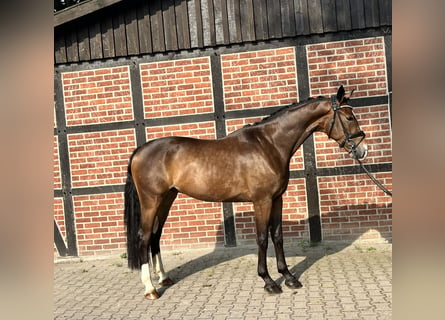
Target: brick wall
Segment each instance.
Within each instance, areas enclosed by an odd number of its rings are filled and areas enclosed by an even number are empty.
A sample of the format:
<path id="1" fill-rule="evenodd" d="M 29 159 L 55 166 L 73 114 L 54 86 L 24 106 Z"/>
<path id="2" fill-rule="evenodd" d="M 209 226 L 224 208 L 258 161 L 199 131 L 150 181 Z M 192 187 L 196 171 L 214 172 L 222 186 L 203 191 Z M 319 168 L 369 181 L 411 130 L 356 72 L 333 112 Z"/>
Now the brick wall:
<path id="1" fill-rule="evenodd" d="M 389 238 L 391 234 L 391 198 L 387 196 L 365 175 L 353 175 L 349 176 L 319 177 L 320 206 L 323 236 L 324 240 L 347 240 L 377 238 Z M 353 97 L 370 97 L 388 94 L 388 88 L 383 37 L 316 44 L 307 46 L 308 65 L 310 80 L 310 90 L 312 95 L 331 95 L 336 93 L 334 89 L 343 84 L 347 92 L 355 89 Z M 366 141 L 370 147 L 366 161 L 367 164 L 392 163 L 392 143 L 389 110 L 389 104 L 354 108 L 354 112 L 362 130 L 367 133 Z M 327 138 L 326 134 L 316 133 L 315 138 L 317 167 L 353 166 L 357 163 L 346 153 L 340 150 L 337 143 Z M 392 186 L 391 173 L 380 173 L 376 176 L 386 186 Z"/>
<path id="2" fill-rule="evenodd" d="M 74 215 L 79 255 L 97 255 L 125 251 L 125 233 L 123 223 L 123 194 L 119 192 L 105 193 L 97 191 L 97 187 L 122 186 L 125 182 L 128 159 L 136 144 L 136 130 L 127 126 L 110 130 L 113 124 L 134 120 L 129 66 L 116 66 L 107 68 L 62 72 L 63 100 L 66 112 L 66 125 L 78 129 L 67 134 L 71 185 L 74 190 L 85 190 L 73 194 Z M 221 74 L 225 112 L 262 109 L 291 104 L 298 100 L 298 90 L 295 47 L 270 49 L 226 54 L 221 55 Z M 359 238 L 389 238 L 391 234 L 391 209 L 392 199 L 386 196 L 363 174 L 318 177 L 322 231 L 324 240 L 353 240 Z M 347 90 L 355 89 L 354 97 L 371 97 L 389 94 L 383 37 L 306 45 L 310 96 L 335 94 L 339 85 L 343 84 Z M 214 113 L 214 107 L 210 58 L 205 57 L 143 63 L 139 64 L 144 119 L 155 119 Z M 222 204 L 202 202 L 180 194 L 173 205 L 163 233 L 162 247 L 166 249 L 220 245 L 224 243 Z M 377 164 L 392 163 L 392 142 L 388 103 L 354 108 L 361 127 L 367 134 L 369 153 L 366 163 Z M 309 239 L 308 214 L 305 177 L 289 180 L 289 186 L 284 196 L 283 225 L 285 240 Z M 146 127 L 146 140 L 167 136 L 177 135 L 208 139 L 216 139 L 216 122 L 211 120 Z M 323 134 L 316 133 L 314 138 L 317 169 L 355 165 L 349 156 Z M 253 242 L 255 238 L 255 228 L 252 205 L 248 203 L 234 203 L 236 234 L 238 243 Z M 226 132 L 231 133 L 247 124 L 261 120 L 261 116 L 249 117 L 241 116 L 225 120 Z M 58 146 L 60 141 L 54 136 L 54 188 L 59 191 L 63 185 Z M 54 218 L 65 238 L 63 198 L 56 197 L 54 203 Z M 304 170 L 304 156 L 301 147 L 291 160 L 291 170 Z M 375 176 L 391 189 L 392 184 L 392 172 L 381 172 Z M 101 131 L 88 125 L 109 125 Z"/>
<path id="3" fill-rule="evenodd" d="M 345 176 L 327 177 L 318 177 L 319 182 L 321 221 L 324 240 L 354 240 L 358 238 L 362 239 L 379 238 L 387 239 L 391 238 L 392 230 L 391 220 L 392 218 L 392 202 L 391 198 L 387 196 L 365 175 L 359 175 L 353 176 L 343 175 Z M 392 173 L 379 173 L 374 176 L 385 185 L 392 186 Z"/>
<path id="4" fill-rule="evenodd" d="M 171 125 L 159 126 L 155 126 L 146 128 L 147 136 L 147 140 L 150 140 L 163 137 L 170 136 L 184 136 L 197 138 L 202 139 L 216 139 L 215 124 L 214 122 L 200 122 L 198 123 L 190 123 Z"/>
<path id="5" fill-rule="evenodd" d="M 293 47 L 284 48 L 246 52 L 231 54 L 225 54 L 221 56 L 222 73 L 224 93 L 224 104 L 227 111 L 249 108 L 258 108 L 274 106 L 285 105 L 295 102 L 298 98 L 296 79 L 295 50 Z"/>
<path id="6" fill-rule="evenodd" d="M 196 114 L 213 112 L 213 102 L 211 78 L 210 61 L 209 57 L 167 61 L 149 63 L 140 65 L 143 98 L 145 118 L 152 118 L 176 116 L 190 114 Z"/>
<path id="7" fill-rule="evenodd" d="M 73 134 L 68 135 L 68 142 L 70 157 L 70 163 L 73 187 L 92 187 L 90 186 L 121 184 L 125 183 L 129 155 L 136 147 L 134 128 L 125 130 L 119 130 L 96 132 Z"/>
<path id="8" fill-rule="evenodd" d="M 182 194 L 179 194 L 172 207 L 164 229 L 161 241 L 161 246 L 166 249 L 210 247 L 216 245 L 223 245 L 224 241 L 222 203 L 217 203 L 205 202 L 194 199 Z"/>
<path id="9" fill-rule="evenodd" d="M 67 127 L 121 122 L 134 119 L 128 66 L 117 67 L 62 73 L 62 79 L 66 120 Z M 135 129 L 116 130 L 96 131 L 68 134 L 67 138 L 72 188 L 85 188 L 101 186 L 120 185 L 125 182 L 129 154 L 136 148 Z M 77 195 L 73 196 L 74 217 L 79 255 L 94 255 L 111 253 L 125 248 L 125 236 L 122 218 L 123 200 L 123 193 L 99 194 L 92 193 L 87 195 Z M 55 218 L 59 228 L 65 232 L 62 216 L 60 212 Z M 54 205 L 60 208 L 60 198 Z M 55 160 L 55 174 L 59 165 Z M 55 184 L 59 180 L 55 177 Z"/>
<path id="10" fill-rule="evenodd" d="M 108 122 L 115 122 L 129 120 L 133 120 L 132 106 L 132 102 L 128 67 L 118 67 L 114 68 L 107 68 L 66 73 L 62 74 L 62 78 L 66 116 L 66 122 L 68 126 L 94 124 Z"/>
<path id="11" fill-rule="evenodd" d="M 125 252 L 126 248 L 126 240 L 123 222 L 123 197 L 122 193 L 109 193 L 105 194 L 92 194 L 72 197 L 75 209 L 75 225 L 77 233 L 77 238 L 78 250 L 80 255 L 98 255 L 114 253 L 117 251 Z"/>
<path id="12" fill-rule="evenodd" d="M 95 132 L 68 135 L 68 144 L 70 156 L 70 165 L 73 188 L 114 185 L 125 184 L 129 154 L 136 148 L 134 128 L 125 130 L 119 130 Z M 122 218 L 123 200 L 123 193 L 115 193 L 113 194 L 93 194 L 73 197 L 73 201 L 78 250 L 80 255 L 91 255 L 106 254 L 125 247 L 125 236 Z"/>
<path id="13" fill-rule="evenodd" d="M 377 38 L 360 39 L 316 44 L 307 46 L 307 54 L 311 96 L 326 95 L 331 95 L 336 93 L 336 89 L 342 83 L 348 91 L 355 87 L 355 97 L 383 95 L 387 94 L 387 79 L 385 58 L 384 43 L 383 37 L 375 37 Z"/>

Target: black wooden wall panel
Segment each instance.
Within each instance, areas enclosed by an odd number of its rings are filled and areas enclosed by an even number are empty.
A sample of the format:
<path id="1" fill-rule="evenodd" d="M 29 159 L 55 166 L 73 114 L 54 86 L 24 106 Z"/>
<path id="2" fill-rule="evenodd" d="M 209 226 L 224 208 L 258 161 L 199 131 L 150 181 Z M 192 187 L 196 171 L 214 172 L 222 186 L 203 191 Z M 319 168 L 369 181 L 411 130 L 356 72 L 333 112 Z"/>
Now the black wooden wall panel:
<path id="1" fill-rule="evenodd" d="M 296 25 L 296 35 L 306 35 L 310 34 L 309 20 L 308 9 L 307 0 L 294 0 L 295 19 Z"/>
<path id="2" fill-rule="evenodd" d="M 257 40 L 264 40 L 269 38 L 267 20 L 267 8 L 266 1 L 268 0 L 253 0 L 254 19 L 255 23 L 255 35 Z"/>
<path id="3" fill-rule="evenodd" d="M 210 33 L 209 36 L 210 41 L 208 46 L 215 46 L 217 43 L 216 37 L 215 14 L 214 10 L 215 10 L 213 2 L 217 0 L 207 0 L 208 3 L 207 6 L 208 24 Z"/>
<path id="4" fill-rule="evenodd" d="M 113 20 L 113 24 L 114 42 L 115 52 L 117 56 L 126 56 L 127 54 L 127 50 L 125 25 L 125 21 L 124 14 L 120 12 Z"/>
<path id="5" fill-rule="evenodd" d="M 236 0 L 227 0 L 228 6 L 228 18 L 229 28 L 230 42 L 233 43 L 238 43 L 242 41 L 241 34 L 241 26 L 240 5 L 240 1 Z"/>
<path id="6" fill-rule="evenodd" d="M 279 38 L 282 36 L 281 29 L 281 13 L 280 0 L 267 0 L 267 13 L 268 27 L 269 37 L 272 38 Z"/>
<path id="7" fill-rule="evenodd" d="M 177 37 L 176 24 L 176 19 L 174 9 L 174 0 L 162 0 L 162 11 L 164 30 L 165 42 L 165 46 L 167 51 L 173 51 L 178 49 Z"/>
<path id="8" fill-rule="evenodd" d="M 365 16 L 366 27 L 375 27 L 379 26 L 379 0 L 367 0 L 365 1 L 366 5 Z"/>
<path id="9" fill-rule="evenodd" d="M 104 58 L 110 58 L 115 57 L 114 42 L 113 24 L 112 19 L 113 18 L 109 17 L 105 19 L 101 25 L 102 34 L 102 38 L 103 54 Z"/>
<path id="10" fill-rule="evenodd" d="M 309 27 L 310 33 L 314 33 L 315 34 L 319 33 L 323 33 L 322 13 L 320 0 L 308 0 L 308 7 Z"/>
<path id="11" fill-rule="evenodd" d="M 126 1 L 61 25 L 55 28 L 54 56 L 56 64 L 112 58 L 134 55 L 157 53 L 234 44 L 305 35 L 329 33 L 387 26 L 391 26 L 391 0 L 222 0 L 154 0 L 152 1 Z"/>
<path id="12" fill-rule="evenodd" d="M 188 21 L 189 14 L 188 12 L 187 1 L 175 0 L 175 13 L 176 21 L 177 39 L 179 48 L 188 49 L 191 47 L 190 44 L 189 19 Z"/>
<path id="13" fill-rule="evenodd" d="M 365 21 L 364 0 L 356 0 L 350 2 L 351 12 L 351 21 L 352 29 L 358 29 L 365 28 L 366 26 Z"/>
<path id="14" fill-rule="evenodd" d="M 219 5 L 217 9 L 221 11 L 221 28 L 223 29 L 216 29 L 218 30 L 222 30 L 223 39 L 223 43 L 222 44 L 226 45 L 230 43 L 229 31 L 228 24 L 228 17 L 227 0 L 220 0 L 221 4 L 220 8 Z M 216 1 L 219 2 L 219 0 Z"/>
<path id="15" fill-rule="evenodd" d="M 164 27 L 163 22 L 162 12 L 161 5 L 161 0 L 155 0 L 150 8 L 150 20 L 152 33 L 152 37 L 153 51 L 156 52 L 161 52 L 165 51 Z"/>
<path id="16" fill-rule="evenodd" d="M 90 52 L 89 37 L 88 26 L 84 25 L 80 25 L 79 27 L 78 34 L 78 40 L 79 58 L 81 61 L 85 61 L 90 60 Z"/>
<path id="17" fill-rule="evenodd" d="M 129 55 L 137 55 L 140 53 L 139 46 L 139 35 L 137 23 L 137 16 L 135 7 L 130 7 L 125 14 L 125 30 L 127 42 L 127 51 Z"/>
<path id="18" fill-rule="evenodd" d="M 253 4 L 252 0 L 240 0 L 240 5 L 241 31 L 241 37 L 243 42 L 246 42 L 255 40 L 254 20 L 253 9 Z"/>
<path id="19" fill-rule="evenodd" d="M 216 39 L 214 33 L 214 26 L 213 7 L 211 3 L 212 0 L 201 0 L 201 14 L 202 20 L 203 38 L 203 42 L 204 46 L 214 46 L 216 43 Z"/>
<path id="20" fill-rule="evenodd" d="M 321 5 L 322 3 L 322 17 L 323 31 L 326 32 L 332 32 L 337 31 L 337 25 L 336 16 L 337 18 L 335 0 L 322 0 Z"/>
<path id="21" fill-rule="evenodd" d="M 380 24 L 383 25 L 391 25 L 392 23 L 392 1 L 390 0 L 379 0 L 379 10 Z"/>
<path id="22" fill-rule="evenodd" d="M 199 48 L 204 46 L 203 31 L 203 23 L 201 11 L 201 0 L 190 0 L 191 4 L 193 5 L 195 10 L 194 15 L 192 14 L 192 18 L 194 16 L 195 18 L 194 20 L 190 20 L 190 23 L 194 26 L 196 26 L 196 38 L 191 35 L 191 39 L 197 39 L 197 43 L 193 46 L 199 47 Z M 195 24 L 192 23 L 194 22 Z"/>
<path id="23" fill-rule="evenodd" d="M 91 59 L 102 59 L 103 57 L 102 45 L 101 36 L 101 27 L 99 22 L 95 22 L 97 23 L 92 24 L 89 29 L 90 46 L 91 54 Z"/>
<path id="24" fill-rule="evenodd" d="M 281 12 L 282 36 L 285 37 L 290 37 L 295 35 L 296 33 L 296 27 L 295 16 L 294 1 L 282 0 L 281 1 Z"/>
<path id="25" fill-rule="evenodd" d="M 77 39 L 77 34 L 76 29 L 74 29 L 67 34 L 66 44 L 67 46 L 67 61 L 74 62 L 80 61 L 79 60 L 78 46 Z"/>
<path id="26" fill-rule="evenodd" d="M 221 4 L 222 6 L 222 1 L 220 0 L 214 0 L 213 3 L 213 10 L 214 22 L 215 23 L 211 24 L 214 28 L 215 32 L 215 43 L 218 44 L 224 44 L 224 35 L 222 31 L 223 31 L 223 22 L 222 9 Z M 218 30 L 218 32 L 215 31 Z"/>
<path id="27" fill-rule="evenodd" d="M 54 56 L 55 62 L 62 63 L 63 63 L 67 62 L 66 49 L 65 36 L 66 35 L 62 34 L 60 36 L 56 36 L 54 40 Z"/>
<path id="28" fill-rule="evenodd" d="M 149 7 L 146 3 L 138 8 L 137 13 L 137 22 L 139 37 L 139 47 L 141 53 L 149 53 L 153 52 L 152 45 L 152 34 L 150 22 L 150 16 Z"/>
<path id="29" fill-rule="evenodd" d="M 351 30 L 351 17 L 350 4 L 349 0 L 336 0 L 336 5 L 337 23 L 337 27 L 338 31 Z"/>

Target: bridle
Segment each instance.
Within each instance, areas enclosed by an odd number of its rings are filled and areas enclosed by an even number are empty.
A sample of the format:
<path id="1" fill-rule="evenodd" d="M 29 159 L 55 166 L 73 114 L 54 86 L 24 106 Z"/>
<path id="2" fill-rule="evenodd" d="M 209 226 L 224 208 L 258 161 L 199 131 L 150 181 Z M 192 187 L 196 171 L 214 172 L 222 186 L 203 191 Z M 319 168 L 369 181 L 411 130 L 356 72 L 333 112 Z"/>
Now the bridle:
<path id="1" fill-rule="evenodd" d="M 365 138 L 366 134 L 361 130 L 355 133 L 349 134 L 344 123 L 340 116 L 338 116 L 338 118 L 342 127 L 345 136 L 344 140 L 340 143 L 339 144 L 340 148 L 343 148 L 347 143 L 352 142 L 351 150 L 350 153 L 354 151 L 359 145 L 363 140 Z M 334 115 L 332 120 L 331 121 L 331 125 L 328 133 L 328 137 L 331 138 L 331 134 L 337 117 L 337 111 L 343 108 L 351 108 L 352 111 L 352 107 L 348 105 L 343 105 L 341 106 L 337 105 L 337 97 L 335 96 L 331 96 L 331 104 L 334 111 Z M 351 139 L 353 139 L 358 137 L 362 137 L 358 143 L 357 143 Z"/>
<path id="2" fill-rule="evenodd" d="M 352 142 L 351 151 L 348 153 L 354 152 L 360 143 L 362 142 L 366 135 L 362 130 L 352 134 L 349 134 L 340 116 L 339 117 L 340 123 L 343 129 L 345 136 L 344 140 L 339 144 L 342 149 L 347 143 Z M 336 96 L 331 96 L 331 104 L 334 111 L 334 115 L 331 121 L 331 125 L 328 133 L 328 137 L 331 138 L 331 134 L 334 126 L 337 115 L 337 111 L 343 108 L 353 108 L 348 105 L 343 105 L 341 106 L 337 105 L 337 100 Z M 392 193 L 386 188 L 370 173 L 359 159 L 355 158 L 358 162 L 361 167 L 365 172 L 377 186 L 381 188 L 387 195 L 392 197 Z M 358 143 L 352 140 L 357 137 L 362 137 Z"/>

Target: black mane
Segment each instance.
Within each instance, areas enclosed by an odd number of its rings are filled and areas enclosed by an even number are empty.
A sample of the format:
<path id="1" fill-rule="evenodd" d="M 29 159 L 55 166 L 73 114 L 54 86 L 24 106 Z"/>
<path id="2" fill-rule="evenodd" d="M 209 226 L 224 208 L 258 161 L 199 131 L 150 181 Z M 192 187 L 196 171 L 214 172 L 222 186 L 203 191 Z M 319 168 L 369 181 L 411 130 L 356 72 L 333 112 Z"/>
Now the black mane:
<path id="1" fill-rule="evenodd" d="M 275 111 L 268 116 L 255 123 L 245 125 L 244 127 L 246 127 L 255 126 L 266 122 L 277 117 L 286 111 L 290 109 L 296 109 L 301 107 L 309 102 L 321 100 L 326 99 L 326 97 L 320 96 L 316 98 L 311 97 L 303 101 L 301 101 L 297 103 L 293 103 L 289 105 L 287 105 Z"/>

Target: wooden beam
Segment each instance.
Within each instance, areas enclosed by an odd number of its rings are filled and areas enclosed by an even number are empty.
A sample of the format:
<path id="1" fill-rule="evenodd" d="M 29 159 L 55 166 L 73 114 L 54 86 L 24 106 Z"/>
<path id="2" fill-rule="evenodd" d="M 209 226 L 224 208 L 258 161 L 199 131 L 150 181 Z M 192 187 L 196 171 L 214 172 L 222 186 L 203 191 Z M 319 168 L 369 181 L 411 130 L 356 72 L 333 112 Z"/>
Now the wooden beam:
<path id="1" fill-rule="evenodd" d="M 96 11 L 122 1 L 123 0 L 87 0 L 78 4 L 62 10 L 55 13 L 54 16 L 54 27 L 61 25 L 79 18 L 92 13 Z"/>

